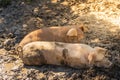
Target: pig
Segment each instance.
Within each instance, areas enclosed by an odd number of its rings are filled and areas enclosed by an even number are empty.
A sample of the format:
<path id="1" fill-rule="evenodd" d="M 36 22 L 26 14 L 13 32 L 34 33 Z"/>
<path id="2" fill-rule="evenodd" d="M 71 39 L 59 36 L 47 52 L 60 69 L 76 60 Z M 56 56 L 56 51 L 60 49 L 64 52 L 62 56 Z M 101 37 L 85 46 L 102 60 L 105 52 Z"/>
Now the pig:
<path id="1" fill-rule="evenodd" d="M 20 41 L 19 46 L 23 47 L 25 45 L 28 43 L 36 41 L 53 41 L 62 42 L 71 43 L 76 42 L 80 42 L 82 38 L 83 40 L 84 36 L 84 32 L 86 32 L 89 30 L 82 24 L 80 25 L 63 26 L 59 27 L 61 26 L 58 27 L 58 26 L 49 27 L 40 29 L 33 31 L 28 34 Z"/>
<path id="2" fill-rule="evenodd" d="M 84 44 L 76 43 L 73 44 L 73 43 L 54 42 L 46 41 L 37 41 L 33 42 L 26 44 L 23 48 L 22 54 L 20 54 L 20 58 L 22 59 L 24 64 L 27 65 L 41 65 L 45 64 L 58 65 L 62 65 L 60 66 L 64 65 L 75 68 L 88 68 L 93 66 L 94 65 L 98 67 L 103 67 L 107 68 L 111 66 L 112 63 L 105 57 L 105 54 L 107 49 L 100 47 L 95 47 L 93 48 L 88 45 Z"/>

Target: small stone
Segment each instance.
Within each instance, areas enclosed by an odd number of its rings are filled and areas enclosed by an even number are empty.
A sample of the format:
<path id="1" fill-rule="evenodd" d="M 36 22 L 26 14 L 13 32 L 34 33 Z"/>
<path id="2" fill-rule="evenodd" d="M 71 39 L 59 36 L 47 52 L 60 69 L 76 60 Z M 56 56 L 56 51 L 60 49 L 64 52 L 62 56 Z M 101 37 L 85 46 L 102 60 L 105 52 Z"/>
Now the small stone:
<path id="1" fill-rule="evenodd" d="M 35 7 L 37 8 L 34 8 L 34 12 L 36 15 L 39 11 L 39 7 Z"/>
<path id="2" fill-rule="evenodd" d="M 23 24 L 23 30 L 27 30 L 28 29 L 28 25 L 27 24 Z M 18 32 L 20 33 L 20 29 Z"/>

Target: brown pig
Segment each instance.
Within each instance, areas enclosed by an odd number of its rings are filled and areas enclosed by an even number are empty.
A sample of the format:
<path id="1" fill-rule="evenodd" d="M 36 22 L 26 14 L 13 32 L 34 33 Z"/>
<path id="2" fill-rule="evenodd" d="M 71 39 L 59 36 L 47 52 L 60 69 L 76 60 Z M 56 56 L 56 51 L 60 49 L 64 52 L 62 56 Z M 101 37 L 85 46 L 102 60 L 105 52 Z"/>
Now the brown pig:
<path id="1" fill-rule="evenodd" d="M 31 32 L 25 36 L 19 44 L 19 46 L 23 47 L 25 44 L 36 41 L 50 41 L 65 42 L 80 42 L 82 38 L 83 40 L 84 36 L 84 31 L 87 31 L 87 27 L 86 29 L 82 24 L 80 25 L 66 26 L 57 27 L 57 26 L 45 28 L 39 29 Z"/>
<path id="2" fill-rule="evenodd" d="M 29 65 L 41 65 L 45 64 L 60 65 L 65 65 L 76 68 L 82 68 L 89 67 L 93 65 L 100 67 L 110 67 L 112 63 L 108 60 L 105 56 L 106 49 L 99 47 L 95 47 L 93 48 L 88 45 L 84 44 L 80 44 L 76 43 L 72 44 L 72 43 L 54 42 L 42 41 L 35 41 L 37 42 L 33 42 L 26 44 L 23 48 L 23 52 L 22 56 L 20 56 L 23 61 L 24 64 Z"/>

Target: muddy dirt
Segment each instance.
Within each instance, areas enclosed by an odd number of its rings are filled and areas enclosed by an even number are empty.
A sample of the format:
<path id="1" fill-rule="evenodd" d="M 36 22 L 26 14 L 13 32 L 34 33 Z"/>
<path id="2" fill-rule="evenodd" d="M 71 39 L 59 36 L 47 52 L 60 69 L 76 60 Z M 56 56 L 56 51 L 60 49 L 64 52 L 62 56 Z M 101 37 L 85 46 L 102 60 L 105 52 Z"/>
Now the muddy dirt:
<path id="1" fill-rule="evenodd" d="M 120 5 L 119 0 L 34 0 L 33 2 L 25 0 L 12 0 L 11 4 L 6 7 L 1 7 L 0 10 L 0 63 L 0 80 L 119 80 L 120 78 Z M 23 64 L 20 58 L 16 55 L 15 55 L 13 51 L 15 46 L 19 43 L 26 34 L 34 30 L 44 27 L 56 26 L 73 25 L 80 24 L 82 23 L 88 28 L 88 32 L 85 32 L 85 38 L 80 42 L 93 46 L 91 47 L 98 46 L 103 47 L 107 49 L 108 49 L 108 57 L 110 61 L 112 61 L 113 65 L 112 67 L 107 69 L 105 68 L 92 67 L 88 69 L 76 69 L 65 66 L 46 65 L 38 66 L 27 66 Z"/>

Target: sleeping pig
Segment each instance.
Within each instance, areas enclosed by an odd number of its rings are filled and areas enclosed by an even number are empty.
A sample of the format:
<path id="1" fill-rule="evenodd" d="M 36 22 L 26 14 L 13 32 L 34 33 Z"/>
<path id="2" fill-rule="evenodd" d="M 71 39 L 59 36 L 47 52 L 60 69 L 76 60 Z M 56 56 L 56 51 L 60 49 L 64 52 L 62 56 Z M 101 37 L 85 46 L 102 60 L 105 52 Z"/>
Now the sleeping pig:
<path id="1" fill-rule="evenodd" d="M 21 59 L 22 59 L 24 64 L 29 65 L 41 65 L 45 64 L 60 65 L 65 65 L 75 68 L 82 68 L 89 67 L 94 65 L 100 67 L 106 67 L 106 68 L 110 67 L 112 63 L 105 57 L 106 48 L 96 47 L 93 48 L 88 45 L 84 44 L 80 44 L 76 43 L 72 44 L 72 43 L 54 42 L 42 41 L 35 41 L 37 42 L 33 42 L 26 44 L 23 48 L 23 52 L 24 53 L 20 54 Z"/>
<path id="2" fill-rule="evenodd" d="M 81 24 L 82 25 L 78 25 L 64 26 L 58 26 L 60 27 L 56 26 L 45 28 L 39 29 L 31 32 L 24 37 L 19 44 L 19 46 L 23 47 L 25 45 L 31 42 L 38 41 L 51 41 L 64 42 L 71 43 L 76 42 L 80 42 L 82 38 L 83 40 L 84 36 L 84 32 L 87 31 L 87 27 L 86 29 L 85 26 Z"/>

